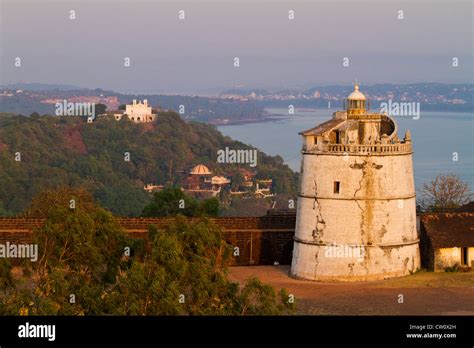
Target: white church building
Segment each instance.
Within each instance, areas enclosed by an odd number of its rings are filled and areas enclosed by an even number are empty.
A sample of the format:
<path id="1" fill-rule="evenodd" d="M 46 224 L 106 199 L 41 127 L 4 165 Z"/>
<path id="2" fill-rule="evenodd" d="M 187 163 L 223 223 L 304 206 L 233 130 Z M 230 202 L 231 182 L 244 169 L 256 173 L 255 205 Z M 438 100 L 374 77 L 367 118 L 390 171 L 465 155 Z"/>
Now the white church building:
<path id="1" fill-rule="evenodd" d="M 112 115 L 117 121 L 121 120 L 125 114 L 132 122 L 139 123 L 147 123 L 155 121 L 157 115 L 153 113 L 152 107 L 148 105 L 147 99 L 144 99 L 143 102 L 134 99 L 132 103 L 125 106 L 125 110 L 118 110 L 109 112 L 104 115 Z"/>

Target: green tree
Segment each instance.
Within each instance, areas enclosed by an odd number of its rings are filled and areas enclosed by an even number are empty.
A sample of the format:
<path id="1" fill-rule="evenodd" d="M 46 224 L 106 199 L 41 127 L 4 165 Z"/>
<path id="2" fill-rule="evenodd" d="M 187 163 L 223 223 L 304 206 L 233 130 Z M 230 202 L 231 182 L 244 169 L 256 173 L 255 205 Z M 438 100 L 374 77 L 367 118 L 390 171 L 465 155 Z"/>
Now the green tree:
<path id="1" fill-rule="evenodd" d="M 294 303 L 288 303 L 288 294 L 283 290 L 278 295 L 273 288 L 251 279 L 242 286 L 227 279 L 226 265 L 230 254 L 230 249 L 223 239 L 221 229 L 206 218 L 197 218 L 190 222 L 181 216 L 170 220 L 168 225 L 160 231 L 150 225 L 148 240 L 136 240 L 128 237 L 117 223 L 112 215 L 99 207 L 86 211 L 82 206 L 72 209 L 61 204 L 52 206 L 48 211 L 45 225 L 34 232 L 34 242 L 38 244 L 39 258 L 37 262 L 26 261 L 13 271 L 12 264 L 5 260 L 0 260 L 0 314 L 57 315 L 244 315 L 289 314 L 294 310 Z"/>
<path id="2" fill-rule="evenodd" d="M 196 211 L 196 215 L 199 216 L 218 216 L 220 213 L 220 204 L 218 199 L 216 198 L 211 198 L 200 201 L 198 207 Z"/>
<path id="3" fill-rule="evenodd" d="M 107 296 L 111 308 L 116 308 L 119 313 L 125 315 L 151 315 L 155 314 L 176 315 L 264 315 L 290 314 L 294 309 L 294 304 L 288 303 L 289 297 L 285 290 L 277 294 L 273 288 L 254 278 L 247 281 L 242 287 L 227 279 L 226 263 L 230 254 L 230 247 L 223 241 L 220 229 L 207 219 L 201 219 L 189 224 L 184 217 L 177 217 L 161 232 L 152 227 L 149 231 L 149 242 L 143 255 L 135 257 L 132 267 L 126 272 L 121 274 L 117 284 Z"/>
<path id="4" fill-rule="evenodd" d="M 245 180 L 242 174 L 238 171 L 237 170 L 233 176 L 232 175 L 231 187 L 234 191 L 238 191 L 245 181 Z"/>
<path id="5" fill-rule="evenodd" d="M 189 216 L 217 216 L 220 210 L 219 205 L 219 201 L 215 198 L 199 201 L 185 194 L 180 188 L 168 186 L 162 190 L 154 193 L 152 202 L 145 206 L 142 215 L 149 217 L 163 217 L 180 215 Z"/>
<path id="6" fill-rule="evenodd" d="M 197 202 L 192 198 L 186 195 L 180 188 L 168 186 L 162 190 L 153 194 L 152 202 L 143 208 L 143 216 L 154 217 L 174 216 L 180 214 L 187 216 L 193 216 L 197 206 Z"/>
<path id="7" fill-rule="evenodd" d="M 29 208 L 25 213 L 26 217 L 43 218 L 48 216 L 51 209 L 55 209 L 58 207 L 73 209 L 78 208 L 82 208 L 79 210 L 86 212 L 91 212 L 96 210 L 97 206 L 91 193 L 83 187 L 75 187 L 75 188 L 64 186 L 53 190 L 45 190 L 33 198 Z"/>
<path id="8" fill-rule="evenodd" d="M 110 311 L 100 299 L 106 289 L 112 286 L 121 268 L 126 266 L 123 258 L 125 245 L 132 245 L 111 214 L 98 207 L 90 211 L 86 211 L 79 207 L 73 210 L 62 205 L 55 205 L 49 209 L 45 225 L 34 233 L 34 244 L 38 245 L 39 257 L 36 262 L 30 262 L 22 266 L 23 279 L 18 280 L 0 294 L 0 300 L 3 304 L 2 313 L 18 314 L 27 308 L 27 314 L 36 315 L 70 315 L 97 314 Z"/>
<path id="9" fill-rule="evenodd" d="M 96 105 L 95 103 L 95 116 L 97 116 L 105 113 L 107 109 L 107 107 L 106 105 L 101 103 L 97 103 Z"/>

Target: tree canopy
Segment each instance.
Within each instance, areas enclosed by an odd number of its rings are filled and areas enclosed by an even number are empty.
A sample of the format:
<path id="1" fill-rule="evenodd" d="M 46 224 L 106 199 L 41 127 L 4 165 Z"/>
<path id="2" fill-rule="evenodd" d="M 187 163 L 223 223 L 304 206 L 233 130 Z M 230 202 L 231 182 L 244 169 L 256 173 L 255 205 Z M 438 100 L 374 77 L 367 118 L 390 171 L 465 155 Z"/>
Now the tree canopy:
<path id="1" fill-rule="evenodd" d="M 258 279 L 251 278 L 242 286 L 227 279 L 226 265 L 230 254 L 230 248 L 223 239 L 221 230 L 208 219 L 202 218 L 190 224 L 182 215 L 172 219 L 164 229 L 158 230 L 154 226 L 150 226 L 147 239 L 136 240 L 127 236 L 110 213 L 98 206 L 77 205 L 74 209 L 60 200 L 48 209 L 45 226 L 34 231 L 34 242 L 38 245 L 39 257 L 37 262 L 25 261 L 14 265 L 6 259 L 0 259 L 0 314 L 5 315 L 229 315 L 272 315 L 293 313 L 295 304 L 289 302 L 289 296 L 284 289 L 278 293 L 270 286 L 261 283 Z M 52 201 L 53 194 L 49 193 L 44 197 L 36 198 L 35 202 Z"/>
<path id="2" fill-rule="evenodd" d="M 180 188 L 168 186 L 162 190 L 154 193 L 152 201 L 147 205 L 145 207 L 142 215 L 149 217 L 162 217 L 179 215 L 190 216 L 217 216 L 219 213 L 219 201 L 215 198 L 211 198 L 199 201 L 185 194 Z"/>
<path id="3" fill-rule="evenodd" d="M 64 186 L 74 187 L 81 186 L 87 189 L 102 206 L 116 215 L 127 216 L 139 216 L 152 196 L 143 189 L 146 184 L 167 185 L 180 185 L 193 165 L 202 163 L 209 167 L 216 176 L 237 170 L 237 164 L 217 163 L 217 150 L 225 148 L 250 149 L 251 147 L 224 136 L 212 126 L 195 122 L 186 122 L 175 112 L 159 112 L 156 122 L 144 125 L 131 122 L 126 119 L 117 121 L 110 117 L 100 117 L 90 124 L 83 118 L 71 116 L 61 117 L 36 115 L 32 117 L 0 115 L 0 214 L 5 215 L 21 214 L 30 206 L 32 198 L 42 191 Z M 297 175 L 275 157 L 271 157 L 259 152 L 257 171 L 273 179 L 275 192 L 296 195 Z"/>

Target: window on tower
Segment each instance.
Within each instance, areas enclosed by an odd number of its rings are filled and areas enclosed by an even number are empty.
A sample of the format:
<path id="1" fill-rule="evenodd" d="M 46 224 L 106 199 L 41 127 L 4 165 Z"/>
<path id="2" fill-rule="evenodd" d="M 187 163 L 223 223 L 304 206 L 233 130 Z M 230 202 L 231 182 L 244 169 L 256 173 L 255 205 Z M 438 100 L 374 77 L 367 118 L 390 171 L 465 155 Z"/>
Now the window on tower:
<path id="1" fill-rule="evenodd" d="M 339 181 L 335 181 L 334 184 L 334 192 L 335 194 L 339 194 L 340 190 L 340 183 Z"/>

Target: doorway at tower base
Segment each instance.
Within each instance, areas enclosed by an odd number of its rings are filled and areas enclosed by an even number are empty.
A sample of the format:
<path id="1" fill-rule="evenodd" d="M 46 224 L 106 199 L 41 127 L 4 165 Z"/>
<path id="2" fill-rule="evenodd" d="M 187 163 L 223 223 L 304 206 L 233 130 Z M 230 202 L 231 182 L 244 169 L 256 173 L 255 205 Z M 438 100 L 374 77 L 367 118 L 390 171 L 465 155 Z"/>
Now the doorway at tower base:
<path id="1" fill-rule="evenodd" d="M 302 242 L 295 238 L 291 271 L 290 276 L 299 279 L 334 282 L 351 282 L 380 280 L 404 276 L 412 274 L 420 269 L 420 257 L 418 241 L 414 241 L 403 245 L 365 246 L 337 245 L 331 244 L 325 245 Z"/>

